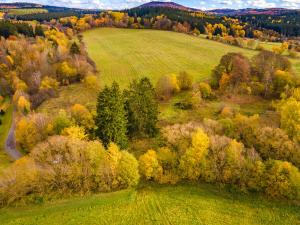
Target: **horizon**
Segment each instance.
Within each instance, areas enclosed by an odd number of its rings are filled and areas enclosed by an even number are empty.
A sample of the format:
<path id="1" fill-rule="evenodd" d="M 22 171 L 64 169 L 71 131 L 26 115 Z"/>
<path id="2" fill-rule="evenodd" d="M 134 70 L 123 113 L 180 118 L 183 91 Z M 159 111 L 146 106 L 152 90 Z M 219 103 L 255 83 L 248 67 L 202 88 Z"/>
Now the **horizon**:
<path id="1" fill-rule="evenodd" d="M 243 9 L 250 8 L 254 9 L 275 8 L 300 9 L 300 2 L 295 2 L 298 0 L 251 0 L 247 1 L 239 0 L 212 0 L 208 2 L 204 0 L 176 0 L 174 1 L 162 0 L 159 2 L 173 2 L 184 6 L 202 10 L 225 9 Z M 53 1 L 49 0 L 18 0 L 20 1 L 12 0 L 5 0 L 0 3 L 33 3 L 52 6 L 56 6 L 72 8 L 91 9 L 118 10 L 127 9 L 141 5 L 146 3 L 153 2 L 148 0 L 74 0 L 76 1 L 68 0 L 57 0 Z M 259 5 L 261 7 L 256 7 Z"/>

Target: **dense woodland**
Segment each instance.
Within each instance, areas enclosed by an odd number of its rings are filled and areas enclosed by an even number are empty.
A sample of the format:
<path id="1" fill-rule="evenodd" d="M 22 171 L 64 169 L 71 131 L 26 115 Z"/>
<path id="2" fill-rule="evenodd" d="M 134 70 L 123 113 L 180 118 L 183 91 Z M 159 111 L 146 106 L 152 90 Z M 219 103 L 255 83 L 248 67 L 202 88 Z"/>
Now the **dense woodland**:
<path id="1" fill-rule="evenodd" d="M 147 77 L 133 81 L 123 91 L 116 82 L 100 89 L 97 81 L 96 70 L 86 51 L 80 32 L 96 27 L 150 28 L 154 29 L 171 30 L 196 35 L 206 33 L 210 39 L 224 37 L 243 38 L 248 35 L 246 26 L 233 19 L 219 19 L 170 10 L 164 11 L 164 16 L 157 8 L 149 11 L 108 12 L 80 17 L 65 17 L 32 27 L 23 23 L 5 22 L 0 23 L 0 32 L 3 37 L 0 42 L 0 96 L 11 98 L 17 113 L 15 135 L 18 148 L 25 156 L 13 163 L 0 177 L 0 205 L 5 206 L 25 202 L 35 202 L 48 196 L 60 196 L 113 191 L 137 186 L 140 182 L 153 181 L 161 184 L 166 183 L 174 184 L 181 181 L 198 182 L 205 182 L 228 187 L 238 191 L 262 193 L 271 198 L 300 200 L 300 95 L 299 78 L 295 75 L 289 58 L 281 55 L 290 47 L 288 42 L 272 51 L 257 51 L 257 55 L 250 59 L 241 54 L 231 53 L 224 55 L 217 66 L 212 71 L 212 78 L 207 82 L 197 83 L 184 71 L 176 75 L 163 75 L 154 85 Z M 168 101 L 183 90 L 191 94 L 189 99 L 176 105 L 184 110 L 200 107 L 201 103 L 216 100 L 224 96 L 235 94 L 250 96 L 258 96 L 263 99 L 274 102 L 272 110 L 280 116 L 279 126 L 272 126 L 257 115 L 247 116 L 228 108 L 224 107 L 216 118 L 206 118 L 200 122 L 191 121 L 187 124 L 169 124 L 163 127 L 159 126 L 159 104 Z M 59 95 L 59 87 L 80 83 L 99 93 L 96 108 L 75 104 L 69 109 L 61 109 L 54 115 L 34 112 L 43 101 Z M 157 143 L 156 148 L 150 148 L 137 157 L 129 150 L 129 143 L 139 138 L 155 139 Z"/>
<path id="2" fill-rule="evenodd" d="M 238 19 L 246 23 L 248 23 L 252 26 L 256 28 L 272 30 L 279 33 L 280 34 L 289 37 L 296 37 L 300 35 L 300 29 L 299 31 L 300 21 L 300 12 L 294 11 L 296 12 L 283 13 L 285 14 L 279 15 L 248 15 L 235 17 Z"/>

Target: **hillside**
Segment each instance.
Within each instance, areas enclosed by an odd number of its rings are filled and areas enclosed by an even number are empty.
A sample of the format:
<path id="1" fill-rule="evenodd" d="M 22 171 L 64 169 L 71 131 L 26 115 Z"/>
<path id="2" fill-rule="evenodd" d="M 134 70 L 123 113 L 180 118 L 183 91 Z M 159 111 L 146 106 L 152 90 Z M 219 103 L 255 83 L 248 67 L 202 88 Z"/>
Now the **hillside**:
<path id="1" fill-rule="evenodd" d="M 144 8 L 152 8 L 156 7 L 169 8 L 181 10 L 186 11 L 202 11 L 199 9 L 191 8 L 178 4 L 174 2 L 165 2 L 155 1 L 151 1 L 153 2 L 146 3 L 139 6 L 137 8 L 143 9 Z"/>
<path id="2" fill-rule="evenodd" d="M 42 205 L 31 207 L 12 209 L 4 209 L 0 210 L 0 217 L 1 225 L 11 225 L 15 224 L 30 225 L 55 225 L 60 224 L 71 225 L 82 224 L 89 225 L 122 224 L 126 225 L 131 224 L 176 224 L 180 225 L 203 224 L 210 225 L 217 224 L 221 225 L 224 224 L 263 225 L 267 224 L 278 225 L 297 224 L 300 222 L 299 213 L 300 208 L 296 206 L 292 206 L 278 202 L 270 202 L 260 197 L 253 195 L 249 195 L 231 194 L 225 191 L 221 191 L 214 187 L 209 185 L 179 185 L 175 186 L 152 186 L 136 190 L 121 191 L 115 193 L 95 195 L 97 196 L 51 203 L 48 206 Z"/>
<path id="3" fill-rule="evenodd" d="M 132 79 L 144 76 L 149 76 L 155 83 L 160 76 L 167 74 L 177 73 L 181 71 L 186 71 L 190 73 L 196 81 L 204 80 L 210 77 L 212 69 L 216 66 L 223 55 L 229 52 L 241 52 L 248 56 L 254 55 L 256 51 L 247 50 L 232 46 L 222 44 L 217 42 L 178 33 L 152 30 L 131 30 L 107 28 L 103 29 L 97 29 L 88 31 L 84 33 L 84 38 L 90 56 L 95 62 L 100 71 L 101 85 L 110 84 L 114 79 L 123 85 L 128 84 Z"/>
<path id="4" fill-rule="evenodd" d="M 249 8 L 245 9 L 237 9 L 239 10 L 231 9 L 219 9 L 209 10 L 205 12 L 211 13 L 217 15 L 238 16 L 236 15 L 281 15 L 283 14 L 296 12 L 299 10 L 294 10 L 282 8 L 272 8 L 260 9 Z"/>

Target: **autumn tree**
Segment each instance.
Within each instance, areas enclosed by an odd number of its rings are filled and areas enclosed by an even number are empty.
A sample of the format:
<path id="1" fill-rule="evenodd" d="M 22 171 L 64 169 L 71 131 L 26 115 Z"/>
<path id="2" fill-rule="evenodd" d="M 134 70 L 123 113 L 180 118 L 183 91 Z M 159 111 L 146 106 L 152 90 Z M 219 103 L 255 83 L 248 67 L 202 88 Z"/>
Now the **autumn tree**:
<path id="1" fill-rule="evenodd" d="M 291 72 L 291 70 L 292 66 L 290 61 L 286 58 L 280 55 L 278 55 L 272 52 L 266 51 L 262 51 L 257 55 L 252 58 L 252 75 L 256 77 L 264 86 L 264 95 L 265 97 L 269 96 L 273 94 L 274 87 L 274 83 L 275 75 L 277 71 Z"/>
<path id="2" fill-rule="evenodd" d="M 179 167 L 182 172 L 184 178 L 186 178 L 192 180 L 198 180 L 203 173 L 205 168 L 205 159 L 207 155 L 208 151 L 209 143 L 209 139 L 207 135 L 203 130 L 199 129 L 199 130 L 195 132 L 192 136 L 192 143 L 190 148 L 186 150 L 185 154 L 181 157 Z"/>
<path id="3" fill-rule="evenodd" d="M 229 88 L 236 88 L 242 83 L 248 82 L 250 79 L 250 63 L 247 57 L 246 57 L 239 53 L 228 53 L 221 58 L 219 65 L 215 67 L 212 74 L 213 78 L 212 83 L 213 87 L 226 89 Z"/>
<path id="4" fill-rule="evenodd" d="M 160 77 L 156 85 L 156 91 L 157 97 L 161 100 L 166 100 L 170 99 L 172 95 L 180 91 L 180 87 L 178 83 L 178 81 L 176 75 L 167 75 Z"/>
<path id="5" fill-rule="evenodd" d="M 118 85 L 115 81 L 110 88 L 106 86 L 100 92 L 98 96 L 97 103 L 97 108 L 96 125 L 97 127 L 96 132 L 96 136 L 100 138 L 106 147 L 111 141 L 117 144 L 122 148 L 127 147 L 127 122 L 128 122 L 124 105 L 124 99 Z"/>
<path id="6" fill-rule="evenodd" d="M 191 75 L 184 71 L 182 71 L 182 73 L 181 71 L 177 77 L 177 79 L 180 90 L 187 90 L 192 88 L 193 79 Z"/>

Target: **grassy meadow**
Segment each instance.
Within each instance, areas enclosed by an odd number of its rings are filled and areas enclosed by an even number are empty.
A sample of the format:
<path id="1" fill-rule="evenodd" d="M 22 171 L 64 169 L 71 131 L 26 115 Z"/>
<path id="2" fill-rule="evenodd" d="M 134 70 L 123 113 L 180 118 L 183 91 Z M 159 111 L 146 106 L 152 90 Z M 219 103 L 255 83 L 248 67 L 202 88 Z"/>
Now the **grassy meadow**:
<path id="1" fill-rule="evenodd" d="M 86 43 L 89 55 L 95 62 L 99 71 L 101 85 L 109 84 L 115 80 L 125 87 L 132 79 L 147 76 L 151 78 L 155 83 L 161 75 L 177 73 L 181 71 L 185 71 L 191 74 L 196 81 L 204 80 L 210 77 L 211 71 L 219 62 L 222 56 L 229 52 L 240 52 L 248 56 L 254 55 L 255 51 L 248 50 L 188 35 L 184 34 L 166 31 L 150 30 L 118 29 L 110 28 L 103 28 L 86 31 L 83 35 Z"/>
<path id="2" fill-rule="evenodd" d="M 209 79 L 212 69 L 216 66 L 223 55 L 229 52 L 241 52 L 248 56 L 252 56 L 257 53 L 254 51 L 240 48 L 208 40 L 202 37 L 196 37 L 174 32 L 153 30 L 142 30 L 107 28 L 101 28 L 87 31 L 83 33 L 89 56 L 95 61 L 98 71 L 99 84 L 102 86 L 111 84 L 114 80 L 118 82 L 122 88 L 126 88 L 132 79 L 147 76 L 155 83 L 160 76 L 173 73 L 177 74 L 181 71 L 186 71 L 192 75 L 195 81 L 200 81 Z M 66 108 L 75 103 L 79 103 L 93 105 L 96 103 L 97 92 L 84 87 L 84 85 L 76 84 L 70 86 L 61 88 L 59 98 L 49 100 L 43 103 L 39 111 L 48 113 L 57 112 L 57 108 Z"/>
<path id="3" fill-rule="evenodd" d="M 21 8 L 19 9 L 6 9 L 0 10 L 0 11 L 4 12 L 8 12 L 9 15 L 17 15 L 15 16 L 24 15 L 31 14 L 42 13 L 46 13 L 49 11 L 45 9 L 33 8 L 29 8 L 25 9 Z"/>
<path id="4" fill-rule="evenodd" d="M 265 224 L 275 225 L 300 224 L 300 206 L 293 205 L 286 202 L 275 201 L 270 201 L 260 196 L 253 195 L 233 194 L 219 189 L 210 185 L 196 185 L 184 184 L 186 185 L 164 186 L 152 185 L 135 190 L 126 190 L 113 193 L 94 195 L 94 196 L 61 201 L 53 201 L 52 203 L 30 207 L 9 208 L 0 210 L 0 217 L 1 225 L 37 225 L 78 224 L 91 225 L 146 224 L 174 224 L 183 225 L 202 224 L 209 225 L 217 224 L 222 225 L 228 224 L 232 225 L 239 224 L 248 225 Z"/>
<path id="5" fill-rule="evenodd" d="M 194 77 L 194 81 L 201 81 L 209 79 L 213 68 L 218 64 L 222 56 L 229 52 L 240 52 L 249 57 L 253 56 L 259 52 L 228 45 L 214 41 L 208 40 L 203 36 L 197 37 L 184 34 L 166 31 L 107 28 L 91 29 L 83 33 L 85 43 L 90 57 L 95 61 L 98 71 L 98 82 L 102 86 L 111 84 L 114 80 L 118 82 L 122 88 L 126 88 L 132 79 L 139 78 L 145 76 L 151 78 L 154 84 L 160 76 L 173 73 L 177 74 L 181 71 L 186 71 Z M 160 105 L 160 118 L 164 120 L 175 122 L 185 122 L 194 118 L 200 119 L 206 117 L 211 117 L 226 105 L 240 108 L 246 114 L 262 113 L 268 108 L 270 104 L 260 99 L 243 104 L 230 101 L 221 102 L 213 102 L 205 105 L 198 111 L 183 111 L 178 109 L 174 109 L 173 104 L 187 97 L 184 92 L 174 98 L 169 102 Z M 77 102 L 94 108 L 96 103 L 97 91 L 89 89 L 80 83 L 66 87 L 62 87 L 58 98 L 48 100 L 41 105 L 38 110 L 45 113 L 57 113 L 57 109 L 62 108 L 68 108 Z M 290 59 L 293 63 L 295 71 L 300 73 L 300 60 Z M 270 49 L 273 44 L 266 43 Z"/>

